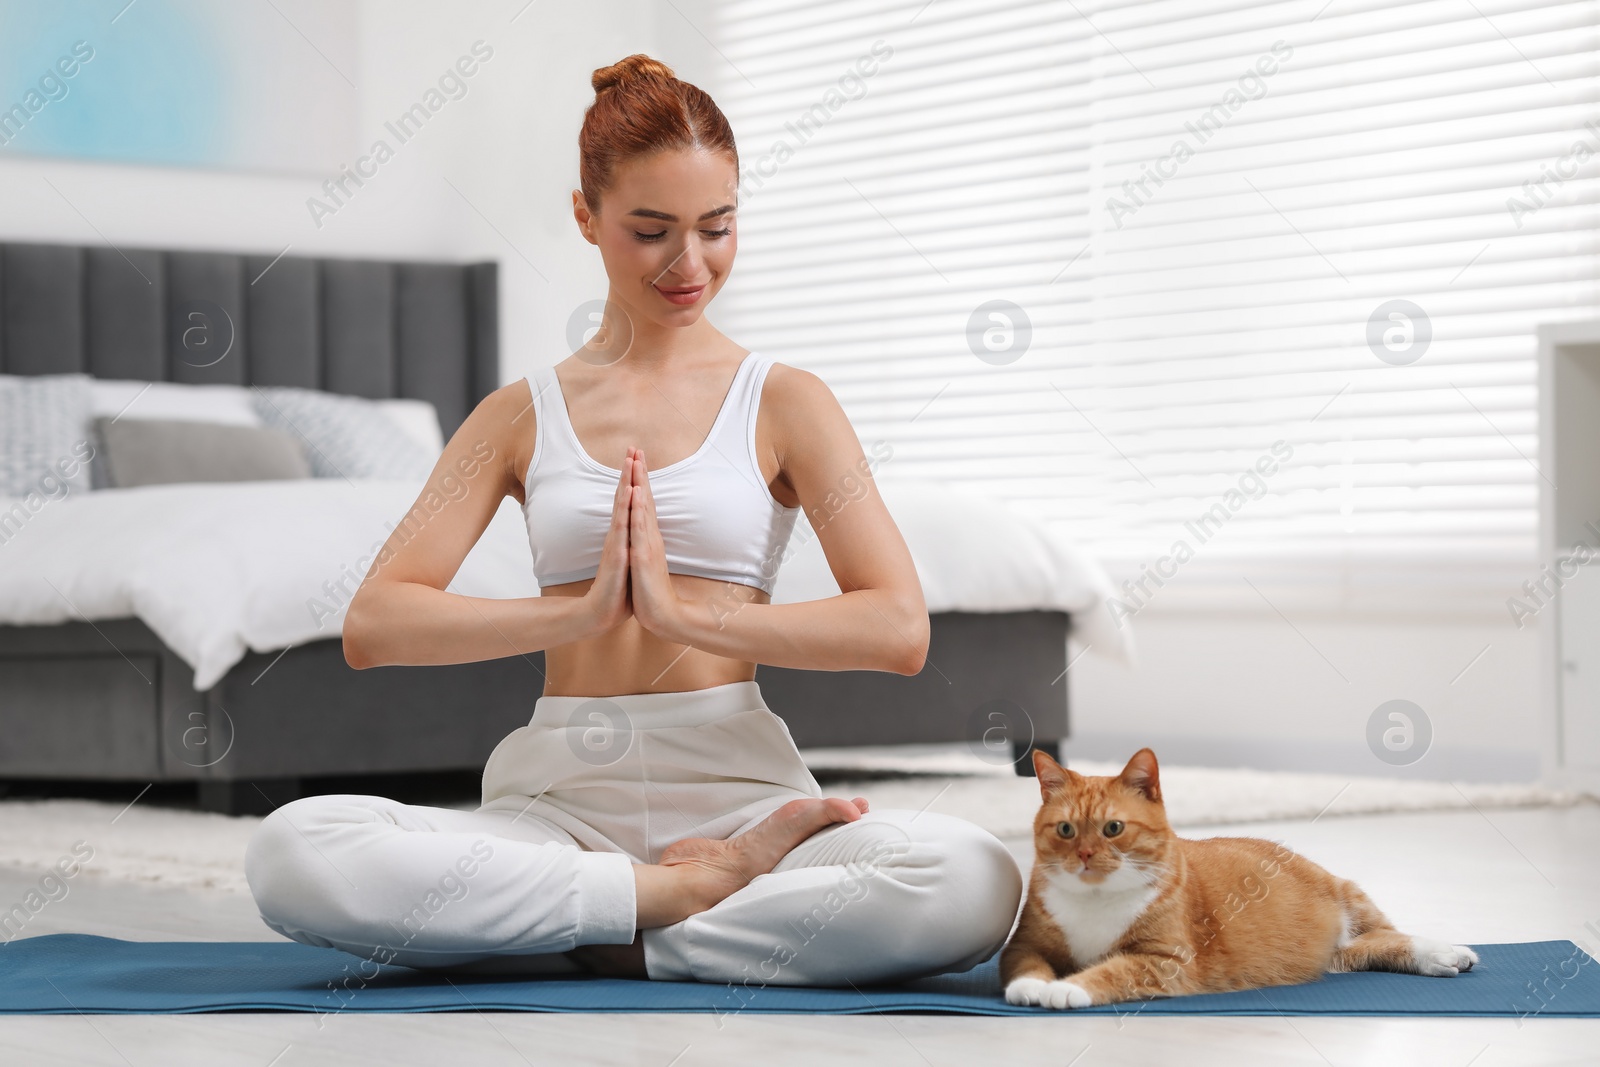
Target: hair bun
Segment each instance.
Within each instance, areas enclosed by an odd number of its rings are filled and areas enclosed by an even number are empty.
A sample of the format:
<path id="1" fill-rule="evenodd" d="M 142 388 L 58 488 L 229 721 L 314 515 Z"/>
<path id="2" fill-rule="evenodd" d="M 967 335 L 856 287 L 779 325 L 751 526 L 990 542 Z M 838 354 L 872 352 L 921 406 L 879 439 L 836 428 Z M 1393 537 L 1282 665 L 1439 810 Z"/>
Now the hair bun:
<path id="1" fill-rule="evenodd" d="M 653 77 L 671 80 L 676 78 L 674 71 L 662 62 L 642 53 L 635 53 L 607 67 L 594 70 L 591 81 L 592 87 L 597 94 L 624 82 Z"/>

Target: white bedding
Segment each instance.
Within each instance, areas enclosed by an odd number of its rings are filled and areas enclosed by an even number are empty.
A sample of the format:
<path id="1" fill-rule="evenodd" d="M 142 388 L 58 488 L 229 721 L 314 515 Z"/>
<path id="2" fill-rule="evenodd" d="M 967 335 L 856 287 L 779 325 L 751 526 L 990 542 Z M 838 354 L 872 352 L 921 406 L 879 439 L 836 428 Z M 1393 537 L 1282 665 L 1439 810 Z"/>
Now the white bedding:
<path id="1" fill-rule="evenodd" d="M 273 482 L 169 485 L 81 492 L 46 503 L 0 543 L 0 623 L 23 625 L 138 617 L 194 669 L 195 689 L 207 690 L 249 651 L 269 652 L 340 633 L 345 604 L 367 568 L 364 563 L 414 501 L 422 483 L 328 478 Z M 1128 655 L 1127 634 L 1111 624 L 1101 604 L 1113 587 L 1099 566 L 1046 532 L 1042 524 L 1005 510 L 997 501 L 936 483 L 880 477 L 877 484 L 914 557 L 930 612 L 1058 609 L 1074 614 L 1074 643 L 1120 659 Z M 507 498 L 448 588 L 472 596 L 511 598 L 538 595 L 522 518 L 515 501 Z M 799 602 L 839 593 L 813 530 L 803 515 L 797 522 L 772 602 Z"/>

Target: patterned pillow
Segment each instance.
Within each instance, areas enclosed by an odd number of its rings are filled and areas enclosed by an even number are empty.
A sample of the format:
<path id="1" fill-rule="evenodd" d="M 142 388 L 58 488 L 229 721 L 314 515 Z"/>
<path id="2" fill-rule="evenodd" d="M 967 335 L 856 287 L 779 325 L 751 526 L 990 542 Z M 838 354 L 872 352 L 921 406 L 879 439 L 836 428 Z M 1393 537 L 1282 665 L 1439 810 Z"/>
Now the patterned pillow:
<path id="1" fill-rule="evenodd" d="M 257 387 L 252 399 L 266 426 L 282 429 L 304 442 L 314 477 L 420 480 L 430 474 L 435 458 L 372 400 L 309 389 L 289 387 Z"/>
<path id="2" fill-rule="evenodd" d="M 68 496 L 73 490 L 88 491 L 91 487 L 88 461 L 95 451 L 90 431 L 91 393 L 87 374 L 62 374 L 34 376 L 0 375 L 0 497 L 24 498 L 36 493 L 44 497 Z"/>

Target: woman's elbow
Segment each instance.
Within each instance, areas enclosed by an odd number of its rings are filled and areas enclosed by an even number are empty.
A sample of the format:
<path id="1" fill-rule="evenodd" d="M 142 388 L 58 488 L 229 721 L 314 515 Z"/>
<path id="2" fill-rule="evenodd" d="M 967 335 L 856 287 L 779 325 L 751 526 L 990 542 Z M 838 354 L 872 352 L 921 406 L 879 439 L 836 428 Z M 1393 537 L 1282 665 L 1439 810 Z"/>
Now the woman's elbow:
<path id="1" fill-rule="evenodd" d="M 909 652 L 903 653 L 892 672 L 904 676 L 915 676 L 921 672 L 926 663 L 926 648 L 925 645 L 919 655 Z"/>
<path id="2" fill-rule="evenodd" d="M 904 613 L 905 623 L 898 628 L 901 640 L 896 643 L 894 665 L 890 669 L 895 673 L 906 676 L 918 675 L 926 664 L 931 632 L 931 622 L 925 607 L 920 606 L 920 601 L 916 609 L 909 609 Z"/>
<path id="3" fill-rule="evenodd" d="M 364 603 L 360 588 L 347 607 L 342 626 L 342 648 L 347 665 L 356 670 L 362 670 L 374 665 L 367 648 Z"/>

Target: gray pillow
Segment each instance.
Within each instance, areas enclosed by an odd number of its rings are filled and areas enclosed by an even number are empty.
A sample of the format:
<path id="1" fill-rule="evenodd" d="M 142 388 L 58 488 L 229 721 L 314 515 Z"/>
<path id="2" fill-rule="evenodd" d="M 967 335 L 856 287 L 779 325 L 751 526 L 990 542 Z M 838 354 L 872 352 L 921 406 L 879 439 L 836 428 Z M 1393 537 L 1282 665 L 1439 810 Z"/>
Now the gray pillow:
<path id="1" fill-rule="evenodd" d="M 111 488 L 178 483 L 302 479 L 311 477 L 311 469 L 300 441 L 275 429 L 205 422 L 100 417 L 94 420 Z"/>
<path id="2" fill-rule="evenodd" d="M 382 410 L 378 403 L 369 399 L 295 387 L 255 387 L 253 401 L 264 423 L 303 440 L 314 477 L 327 477 L 416 480 L 427 478 L 438 456 L 433 455 Z"/>

